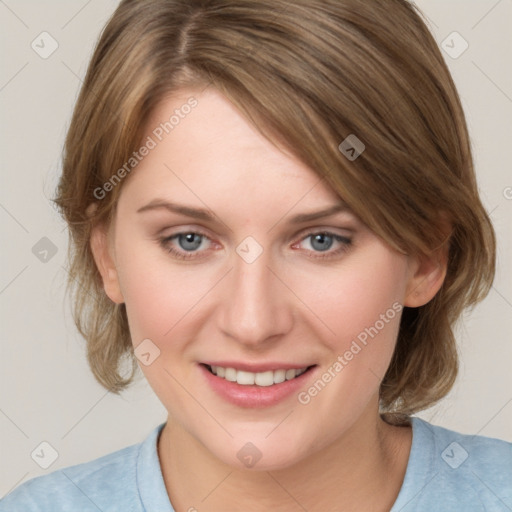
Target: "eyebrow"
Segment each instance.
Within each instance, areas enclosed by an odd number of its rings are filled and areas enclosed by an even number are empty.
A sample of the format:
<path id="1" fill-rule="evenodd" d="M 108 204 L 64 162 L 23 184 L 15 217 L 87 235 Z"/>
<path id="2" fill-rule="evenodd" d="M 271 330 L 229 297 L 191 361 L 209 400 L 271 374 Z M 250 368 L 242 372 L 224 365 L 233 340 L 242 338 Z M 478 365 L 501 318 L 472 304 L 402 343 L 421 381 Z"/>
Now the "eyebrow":
<path id="1" fill-rule="evenodd" d="M 213 222 L 216 216 L 210 210 L 192 207 L 171 202 L 161 199 L 154 199 L 149 203 L 139 208 L 137 213 L 162 209 L 166 210 L 200 220 Z M 343 211 L 350 211 L 345 202 L 339 202 L 324 209 L 317 211 L 298 214 L 290 218 L 288 222 L 291 224 L 298 224 L 327 217 Z"/>

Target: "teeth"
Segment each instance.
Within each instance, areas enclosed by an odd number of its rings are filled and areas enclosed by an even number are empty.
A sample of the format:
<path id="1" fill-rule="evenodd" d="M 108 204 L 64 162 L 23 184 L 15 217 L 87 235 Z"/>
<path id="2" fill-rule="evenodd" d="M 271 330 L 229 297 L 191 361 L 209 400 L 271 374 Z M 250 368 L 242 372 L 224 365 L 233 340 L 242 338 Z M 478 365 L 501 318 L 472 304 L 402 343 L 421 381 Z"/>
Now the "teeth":
<path id="1" fill-rule="evenodd" d="M 286 380 L 290 380 L 300 375 L 306 371 L 307 367 L 299 369 L 281 369 L 274 371 L 268 371 L 255 373 L 239 370 L 232 368 L 226 368 L 218 366 L 210 366 L 212 373 L 217 376 L 225 379 L 231 382 L 236 382 L 241 385 L 256 385 L 264 387 L 284 382 Z"/>

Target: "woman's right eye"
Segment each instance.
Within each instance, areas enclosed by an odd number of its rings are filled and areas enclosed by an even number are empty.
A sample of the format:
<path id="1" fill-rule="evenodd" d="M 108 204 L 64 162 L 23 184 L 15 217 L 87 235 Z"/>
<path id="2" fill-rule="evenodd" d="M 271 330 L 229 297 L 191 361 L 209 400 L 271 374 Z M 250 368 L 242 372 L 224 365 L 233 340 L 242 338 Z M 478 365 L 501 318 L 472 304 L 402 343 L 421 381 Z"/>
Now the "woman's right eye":
<path id="1" fill-rule="evenodd" d="M 190 231 L 188 232 L 182 232 L 160 239 L 161 246 L 175 257 L 179 259 L 186 259 L 197 258 L 196 253 L 200 251 L 195 251 L 201 246 L 204 239 L 209 239 L 207 235 L 203 233 L 194 231 Z M 179 245 L 180 249 L 176 249 L 176 244 Z"/>

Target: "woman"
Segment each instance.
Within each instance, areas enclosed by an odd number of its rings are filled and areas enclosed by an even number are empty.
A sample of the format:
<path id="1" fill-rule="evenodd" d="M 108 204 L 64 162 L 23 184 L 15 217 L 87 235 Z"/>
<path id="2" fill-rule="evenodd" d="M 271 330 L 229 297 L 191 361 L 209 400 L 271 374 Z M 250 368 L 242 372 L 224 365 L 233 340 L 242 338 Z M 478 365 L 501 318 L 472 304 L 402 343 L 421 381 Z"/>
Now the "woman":
<path id="1" fill-rule="evenodd" d="M 105 388 L 118 393 L 131 382 L 138 365 L 170 415 L 141 444 L 26 482 L 0 502 L 0 510 L 311 511 L 502 510 L 512 507 L 512 445 L 504 441 L 455 433 L 411 416 L 446 396 L 458 374 L 456 346 L 452 328 L 464 309 L 486 297 L 495 273 L 494 231 L 478 196 L 466 124 L 457 92 L 437 45 L 413 5 L 404 0 L 371 2 L 354 0 L 292 1 L 123 0 L 108 23 L 95 49 L 67 136 L 62 175 L 55 200 L 71 229 L 70 283 L 75 283 L 75 320 L 88 345 L 88 359 L 95 377 Z M 120 364 L 131 360 L 132 375 L 122 376 Z"/>

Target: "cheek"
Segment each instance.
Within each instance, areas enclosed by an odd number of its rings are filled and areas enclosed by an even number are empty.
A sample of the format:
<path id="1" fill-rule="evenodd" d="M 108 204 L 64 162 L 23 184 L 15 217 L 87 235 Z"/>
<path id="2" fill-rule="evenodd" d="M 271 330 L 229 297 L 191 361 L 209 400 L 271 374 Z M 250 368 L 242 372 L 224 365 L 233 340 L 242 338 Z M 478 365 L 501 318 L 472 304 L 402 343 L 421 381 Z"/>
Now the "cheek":
<path id="1" fill-rule="evenodd" d="M 178 301 L 172 302 L 170 293 L 164 293 L 168 289 L 168 284 L 155 266 L 144 265 L 140 266 L 136 254 L 131 254 L 123 263 L 123 272 L 119 277 L 122 291 L 125 302 L 133 343 L 136 347 L 143 339 L 149 338 L 157 342 L 172 326 L 174 322 L 174 317 L 177 312 Z"/>
<path id="2" fill-rule="evenodd" d="M 125 301 L 133 342 L 135 346 L 143 339 L 150 338 L 160 346 L 171 337 L 175 327 L 184 320 L 193 317 L 194 311 L 194 306 L 208 290 L 208 283 L 198 278 L 197 273 L 190 267 L 181 267 L 171 264 L 165 251 L 159 248 L 155 249 L 157 242 L 151 243 L 144 241 L 138 248 L 132 245 L 128 248 L 120 235 L 118 246 L 118 271 L 121 290 Z"/>
<path id="3" fill-rule="evenodd" d="M 321 339 L 336 356 L 347 353 L 347 359 L 358 360 L 360 364 L 368 365 L 374 363 L 380 370 L 384 369 L 392 354 L 398 332 L 402 306 L 406 285 L 406 258 L 392 251 L 376 239 L 365 250 L 349 259 L 336 270 L 330 271 L 328 284 L 320 275 L 311 277 L 309 283 L 324 283 L 313 288 L 302 285 L 302 289 L 297 292 L 300 297 L 308 297 L 308 307 L 318 315 L 320 328 L 322 333 Z"/>
<path id="4" fill-rule="evenodd" d="M 298 402 L 304 406 L 304 414 L 318 416 L 328 414 L 346 427 L 361 414 L 370 400 L 377 395 L 379 387 L 389 365 L 394 349 L 399 328 L 405 284 L 405 260 L 379 244 L 373 250 L 349 261 L 336 275 L 329 287 L 324 287 L 323 293 L 313 294 L 316 299 L 311 309 L 323 312 L 321 320 L 334 332 L 327 335 L 325 328 L 320 328 L 325 335 L 319 338 L 328 350 L 317 380 L 298 394 Z"/>
<path id="5" fill-rule="evenodd" d="M 174 410 L 179 417 L 181 412 L 190 409 L 190 397 L 179 383 L 187 382 L 189 367 L 178 368 L 176 362 L 182 360 L 187 348 L 189 337 L 184 335 L 183 327 L 193 322 L 195 311 L 194 305 L 208 292 L 190 270 L 170 265 L 164 250 L 161 254 L 149 247 L 125 247 L 121 238 L 118 248 L 118 259 L 119 279 L 126 307 L 130 333 L 136 356 L 139 356 L 139 366 L 149 384 L 168 410 Z M 150 356 L 147 365 L 141 354 L 149 352 Z"/>

